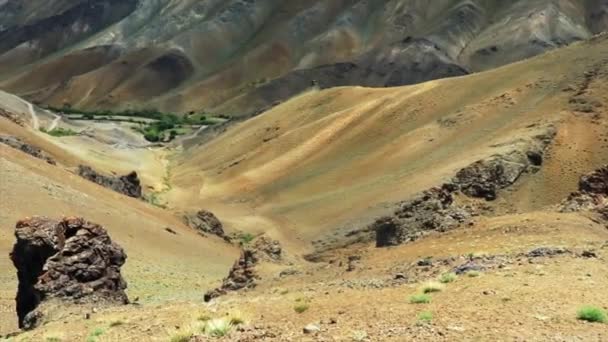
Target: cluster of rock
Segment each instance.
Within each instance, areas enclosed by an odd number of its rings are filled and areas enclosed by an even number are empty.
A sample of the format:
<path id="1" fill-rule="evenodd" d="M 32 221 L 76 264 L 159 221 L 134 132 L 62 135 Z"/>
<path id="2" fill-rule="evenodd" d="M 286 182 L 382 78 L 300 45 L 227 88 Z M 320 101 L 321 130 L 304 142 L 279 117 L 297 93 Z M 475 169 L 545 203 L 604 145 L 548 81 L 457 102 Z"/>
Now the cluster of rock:
<path id="1" fill-rule="evenodd" d="M 19 150 L 36 158 L 43 160 L 52 165 L 56 165 L 56 163 L 48 154 L 37 147 L 24 142 L 20 139 L 12 136 L 0 135 L 0 143 L 4 144 L 15 149 Z"/>
<path id="2" fill-rule="evenodd" d="M 561 204 L 561 212 L 572 212 L 586 210 L 599 212 L 604 218 L 608 220 L 608 165 L 606 165 L 588 174 L 581 177 L 579 181 L 579 190 L 569 195 L 569 197 Z"/>
<path id="3" fill-rule="evenodd" d="M 443 232 L 457 227 L 468 221 L 472 216 L 476 215 L 476 209 L 471 205 L 462 205 L 455 203 L 454 194 L 458 192 L 472 198 L 480 198 L 490 201 L 497 199 L 498 191 L 514 184 L 524 173 L 535 172 L 539 169 L 543 161 L 544 152 L 554 137 L 556 131 L 552 128 L 548 128 L 545 133 L 535 136 L 529 141 L 518 141 L 510 152 L 494 155 L 486 159 L 480 160 L 458 171 L 451 181 L 441 186 L 427 190 L 407 201 L 401 202 L 392 215 L 379 218 L 371 225 L 370 230 L 375 232 L 376 242 L 377 247 L 395 246 L 415 240 L 431 231 Z"/>
<path id="4" fill-rule="evenodd" d="M 50 300 L 55 299 L 74 304 L 94 303 L 99 304 L 128 304 L 128 298 L 125 292 L 127 285 L 121 274 L 121 268 L 127 259 L 123 249 L 112 241 L 103 227 L 80 218 L 65 218 L 58 221 L 43 217 L 35 217 L 19 221 L 16 226 L 15 235 L 17 240 L 10 255 L 17 272 L 19 282 L 16 300 L 19 324 L 22 329 L 31 329 L 37 326 L 44 315 L 41 305 Z"/>
<path id="5" fill-rule="evenodd" d="M 445 231 L 457 227 L 471 217 L 472 208 L 454 205 L 454 198 L 451 191 L 446 187 L 441 188 L 433 188 L 424 192 L 413 199 L 408 201 L 402 202 L 399 207 L 392 216 L 386 216 L 378 219 L 372 224 L 372 228 L 376 233 L 376 246 L 380 247 L 393 246 L 408 242 L 413 241 L 430 231 Z"/>
<path id="6" fill-rule="evenodd" d="M 208 234 L 212 234 L 223 238 L 228 239 L 224 231 L 223 226 L 219 219 L 212 213 L 206 210 L 201 210 L 194 214 L 184 215 L 184 222 L 190 227 L 196 230 L 200 234 L 204 236 L 208 233 Z"/>
<path id="7" fill-rule="evenodd" d="M 25 126 L 25 123 L 22 118 L 21 115 L 11 112 L 5 110 L 1 108 L 0 109 L 0 117 L 3 117 L 16 124 L 23 127 Z"/>
<path id="8" fill-rule="evenodd" d="M 230 291 L 236 291 L 248 288 L 253 288 L 257 285 L 256 280 L 258 277 L 255 270 L 255 265 L 257 264 L 258 260 L 254 251 L 249 249 L 243 249 L 239 258 L 232 267 L 227 277 L 223 281 L 220 287 L 209 291 L 203 296 L 206 303 L 213 299 L 226 294 Z"/>
<path id="9" fill-rule="evenodd" d="M 130 197 L 138 198 L 142 198 L 142 190 L 141 183 L 135 170 L 127 175 L 115 177 L 103 175 L 88 166 L 80 165 L 78 168 L 78 175 L 90 181 L 112 190 Z"/>

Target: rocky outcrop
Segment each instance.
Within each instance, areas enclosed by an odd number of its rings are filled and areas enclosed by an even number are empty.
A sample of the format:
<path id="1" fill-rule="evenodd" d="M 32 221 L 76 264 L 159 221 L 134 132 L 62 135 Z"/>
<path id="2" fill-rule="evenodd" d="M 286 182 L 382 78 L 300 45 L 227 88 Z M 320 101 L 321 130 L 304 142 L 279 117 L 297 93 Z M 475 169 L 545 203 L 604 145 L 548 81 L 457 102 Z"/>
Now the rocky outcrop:
<path id="1" fill-rule="evenodd" d="M 41 305 L 54 298 L 71 304 L 93 303 L 102 304 L 128 304 L 128 298 L 125 292 L 127 285 L 121 274 L 121 268 L 127 259 L 123 249 L 112 241 L 103 227 L 80 218 L 65 218 L 59 221 L 43 217 L 35 217 L 19 221 L 16 226 L 15 235 L 17 239 L 10 256 L 16 269 L 19 282 L 16 300 L 19 324 L 22 329 L 31 329 L 36 327 L 44 315 Z"/>
<path id="2" fill-rule="evenodd" d="M 201 210 L 196 213 L 184 216 L 184 220 L 187 225 L 196 230 L 203 236 L 207 233 L 211 234 L 216 235 L 225 239 L 227 238 L 223 229 L 223 225 L 216 216 L 212 213 L 205 210 Z"/>
<path id="3" fill-rule="evenodd" d="M 270 261 L 277 261 L 281 260 L 283 251 L 281 246 L 279 242 L 271 239 L 265 236 L 261 236 L 255 240 L 252 247 L 257 258 L 262 259 L 266 259 Z"/>
<path id="4" fill-rule="evenodd" d="M 522 142 L 508 153 L 497 154 L 486 159 L 478 161 L 460 170 L 452 180 L 450 184 L 468 196 L 478 198 L 483 198 L 490 201 L 496 199 L 498 191 L 514 184 L 524 173 L 537 171 L 543 163 L 544 152 L 552 140 L 555 134 L 555 130 L 551 129 L 546 133 L 535 137 L 531 140 L 527 142 Z"/>
<path id="5" fill-rule="evenodd" d="M 0 143 L 4 144 L 15 149 L 17 149 L 36 158 L 43 160 L 52 165 L 56 165 L 56 163 L 48 154 L 37 147 L 26 143 L 16 137 L 10 136 L 0 135 Z"/>
<path id="6" fill-rule="evenodd" d="M 510 149 L 503 153 L 494 155 L 474 163 L 458 171 L 453 179 L 439 188 L 433 188 L 423 192 L 412 199 L 399 204 L 399 208 L 391 215 L 379 218 L 371 225 L 370 230 L 375 232 L 377 247 L 395 246 L 415 240 L 431 231 L 443 232 L 457 227 L 468 221 L 472 216 L 476 215 L 477 207 L 484 206 L 479 204 L 462 205 L 455 203 L 454 194 L 460 191 L 465 195 L 472 198 L 480 198 L 490 201 L 497 198 L 499 190 L 512 186 L 523 174 L 535 172 L 541 167 L 545 151 L 555 135 L 554 127 L 549 127 L 544 129 L 542 134 L 535 135 L 528 140 L 519 140 L 509 144 Z M 504 148 L 506 145 L 497 145 L 496 148 Z"/>
<path id="7" fill-rule="evenodd" d="M 90 181 L 123 194 L 130 197 L 138 198 L 142 198 L 142 190 L 140 181 L 138 175 L 135 171 L 123 176 L 115 177 L 103 175 L 88 166 L 80 165 L 78 169 L 78 174 L 82 177 Z"/>
<path id="8" fill-rule="evenodd" d="M 249 249 L 244 249 L 241 253 L 241 255 L 237 261 L 232 267 L 228 276 L 223 281 L 221 286 L 215 289 L 209 291 L 203 296 L 206 303 L 213 299 L 226 294 L 230 291 L 237 291 L 243 289 L 255 287 L 257 276 L 255 270 L 255 265 L 257 264 L 258 260 L 254 251 Z"/>
<path id="9" fill-rule="evenodd" d="M 376 246 L 381 247 L 394 246 L 415 240 L 431 231 L 438 231 L 442 232 L 456 227 L 465 222 L 472 216 L 473 208 L 455 205 L 453 196 L 449 188 L 444 187 L 442 188 L 433 188 L 424 192 L 420 195 L 409 201 L 402 202 L 399 207 L 392 216 L 383 217 L 377 220 L 372 224 L 372 228 L 376 233 Z"/>
<path id="10" fill-rule="evenodd" d="M 581 177 L 579 181 L 579 190 L 569 195 L 567 199 L 562 202 L 560 211 L 565 212 L 583 211 L 583 210 L 599 212 L 606 219 L 608 219 L 608 164 L 588 174 Z"/>
<path id="11" fill-rule="evenodd" d="M 16 124 L 23 127 L 25 126 L 25 122 L 23 120 L 20 115 L 7 111 L 1 108 L 0 109 L 0 117 L 3 117 Z"/>

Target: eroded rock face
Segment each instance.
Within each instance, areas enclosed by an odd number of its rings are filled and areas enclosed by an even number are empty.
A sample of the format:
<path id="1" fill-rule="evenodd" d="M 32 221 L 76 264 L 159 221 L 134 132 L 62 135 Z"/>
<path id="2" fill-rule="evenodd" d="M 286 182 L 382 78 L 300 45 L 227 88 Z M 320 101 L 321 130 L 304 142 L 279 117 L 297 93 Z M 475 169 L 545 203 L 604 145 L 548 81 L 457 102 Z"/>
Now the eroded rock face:
<path id="1" fill-rule="evenodd" d="M 17 149 L 34 157 L 43 160 L 52 165 L 56 165 L 56 163 L 48 154 L 37 147 L 26 143 L 16 137 L 10 136 L 0 135 L 0 143 L 4 144 L 15 149 Z"/>
<path id="2" fill-rule="evenodd" d="M 499 154 L 490 157 L 476 162 L 460 170 L 452 180 L 451 184 L 468 196 L 476 198 L 483 198 L 490 201 L 497 198 L 499 190 L 506 188 L 512 185 L 526 172 L 534 172 L 538 170 L 542 164 L 545 151 L 555 135 L 554 129 L 550 128 L 546 133 L 536 136 L 532 140 L 522 143 L 511 151 L 507 153 Z"/>
<path id="3" fill-rule="evenodd" d="M 142 190 L 140 181 L 138 175 L 135 171 L 123 176 L 117 177 L 106 176 L 99 173 L 90 167 L 88 166 L 80 165 L 78 169 L 78 174 L 82 177 L 90 181 L 123 194 L 130 197 L 138 198 L 142 198 Z"/>
<path id="4" fill-rule="evenodd" d="M 10 255 L 12 262 L 16 268 L 19 282 L 16 302 L 20 328 L 32 329 L 38 324 L 43 314 L 37 307 L 49 299 L 57 299 L 76 304 L 87 303 L 128 304 L 128 297 L 124 291 L 127 285 L 121 274 L 121 268 L 127 259 L 123 249 L 111 240 L 103 226 L 88 222 L 81 218 L 65 218 L 59 221 L 43 217 L 35 217 L 19 221 L 16 226 L 15 235 L 17 240 Z"/>
<path id="5" fill-rule="evenodd" d="M 252 247 L 257 258 L 265 259 L 269 259 L 271 261 L 277 261 L 281 260 L 282 256 L 282 248 L 279 242 L 270 238 L 265 236 L 261 236 L 255 240 Z"/>
<path id="6" fill-rule="evenodd" d="M 383 217 L 377 220 L 372 224 L 372 228 L 376 233 L 376 247 L 396 246 L 406 242 L 413 241 L 430 231 L 445 231 L 457 227 L 471 217 L 472 209 L 454 205 L 454 199 L 449 189 L 445 187 L 443 188 L 433 188 L 424 192 L 420 195 L 409 201 L 402 202 L 399 207 L 392 216 Z"/>
<path id="7" fill-rule="evenodd" d="M 221 286 L 213 290 L 208 291 L 204 296 L 205 302 L 208 302 L 217 297 L 224 295 L 230 291 L 235 291 L 247 288 L 252 288 L 256 286 L 257 275 L 255 271 L 255 265 L 257 264 L 258 260 L 254 251 L 249 249 L 244 249 L 241 253 L 241 255 L 230 271 L 228 276 L 223 281 Z"/>
<path id="8" fill-rule="evenodd" d="M 588 174 L 581 177 L 579 181 L 579 190 L 569 195 L 569 196 L 562 204 L 560 210 L 563 212 L 572 212 L 584 210 L 587 210 L 599 212 L 604 218 L 608 220 L 608 165 L 606 165 Z"/>
<path id="9" fill-rule="evenodd" d="M 201 210 L 194 214 L 184 216 L 184 220 L 188 226 L 196 230 L 203 235 L 206 233 L 213 234 L 225 238 L 225 234 L 222 223 L 219 220 L 214 214 L 205 210 Z"/>

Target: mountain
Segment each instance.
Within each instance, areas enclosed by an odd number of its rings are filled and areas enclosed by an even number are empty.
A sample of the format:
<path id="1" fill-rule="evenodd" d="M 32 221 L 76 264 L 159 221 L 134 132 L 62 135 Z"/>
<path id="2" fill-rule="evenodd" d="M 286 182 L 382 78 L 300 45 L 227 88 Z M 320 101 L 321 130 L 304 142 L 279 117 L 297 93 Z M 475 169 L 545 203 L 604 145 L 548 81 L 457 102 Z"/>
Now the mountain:
<path id="1" fill-rule="evenodd" d="M 46 1 L 44 5 L 34 0 L 0 2 L 0 87 L 36 102 L 82 108 L 156 108 L 176 112 L 205 111 L 236 116 L 253 114 L 313 87 L 357 85 L 366 86 L 398 86 L 485 70 L 530 57 L 590 36 L 608 28 L 608 2 L 604 0 L 537 0 L 533 1 L 459 0 L 420 1 L 414 0 L 333 0 L 328 1 L 232 0 L 228 1 L 156 0 L 145 1 L 127 0 Z"/>
<path id="2" fill-rule="evenodd" d="M 0 341 L 486 341 L 495 340 L 608 341 L 608 296 L 602 285 L 608 277 L 608 43 L 607 1 L 389 0 L 248 0 L 234 1 L 0 0 L 0 257 Z"/>

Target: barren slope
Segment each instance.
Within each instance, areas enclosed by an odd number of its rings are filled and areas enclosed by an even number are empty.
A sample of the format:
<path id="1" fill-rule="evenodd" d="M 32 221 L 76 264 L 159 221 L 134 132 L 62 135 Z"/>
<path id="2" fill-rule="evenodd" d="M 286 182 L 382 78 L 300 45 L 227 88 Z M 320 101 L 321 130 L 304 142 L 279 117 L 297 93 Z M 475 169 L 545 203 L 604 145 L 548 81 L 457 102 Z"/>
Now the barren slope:
<path id="1" fill-rule="evenodd" d="M 392 203 L 449 180 L 459 169 L 491 155 L 505 153 L 522 142 L 553 129 L 557 132 L 540 172 L 525 176 L 499 198 L 497 206 L 504 211 L 526 211 L 557 203 L 575 189 L 580 175 L 608 161 L 605 112 L 607 97 L 608 43 L 604 35 L 586 43 L 582 43 L 524 62 L 469 76 L 430 82 L 419 85 L 389 89 L 344 88 L 307 92 L 257 117 L 237 125 L 210 142 L 185 151 L 174 167 L 173 180 L 174 190 L 168 196 L 175 207 L 193 207 L 200 201 L 221 202 L 225 210 L 244 207 L 275 222 L 262 230 L 275 228 L 289 236 L 307 241 L 328 237 L 342 228 L 348 230 L 365 224 L 372 217 L 387 212 Z"/>

